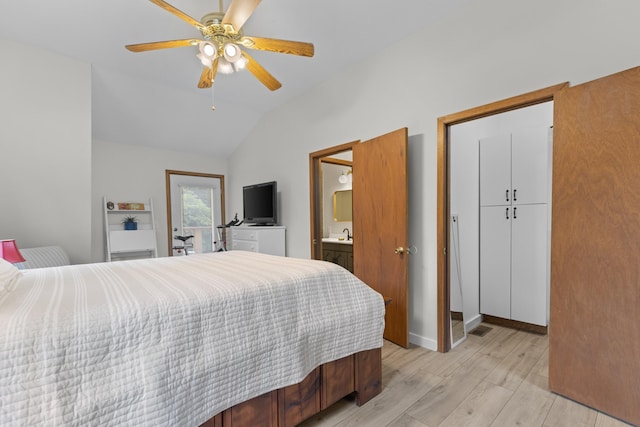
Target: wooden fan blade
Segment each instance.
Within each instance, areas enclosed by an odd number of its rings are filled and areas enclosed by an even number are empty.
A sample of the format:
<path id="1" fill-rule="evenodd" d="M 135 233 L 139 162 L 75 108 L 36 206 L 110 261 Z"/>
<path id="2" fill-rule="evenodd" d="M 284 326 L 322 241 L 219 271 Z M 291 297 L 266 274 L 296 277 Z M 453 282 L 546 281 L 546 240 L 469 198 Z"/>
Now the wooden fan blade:
<path id="1" fill-rule="evenodd" d="M 273 91 L 278 89 L 283 85 L 277 80 L 258 63 L 250 56 L 245 52 L 243 54 L 248 61 L 246 65 L 246 69 L 250 71 L 253 75 L 269 89 Z"/>
<path id="2" fill-rule="evenodd" d="M 204 28 L 203 24 L 171 5 L 162 0 L 150 0 L 151 2 L 164 9 L 187 22 L 200 30 Z"/>
<path id="3" fill-rule="evenodd" d="M 200 79 L 198 83 L 198 88 L 210 88 L 212 85 L 212 80 L 211 75 L 212 71 L 210 67 L 205 66 L 202 72 Z"/>
<path id="4" fill-rule="evenodd" d="M 213 61 L 212 67 L 204 67 L 198 84 L 198 88 L 208 88 L 212 87 L 215 76 L 217 72 L 218 64 L 218 57 Z"/>
<path id="5" fill-rule="evenodd" d="M 193 39 L 182 39 L 176 40 L 154 42 L 137 44 L 128 45 L 124 46 L 129 50 L 133 52 L 141 52 L 161 49 L 182 47 L 189 46 L 194 46 L 198 44 L 201 40 Z"/>
<path id="6" fill-rule="evenodd" d="M 239 43 L 248 48 L 252 49 L 269 51 L 287 54 L 290 54 L 309 57 L 313 57 L 314 53 L 314 45 L 310 43 L 276 39 L 257 37 L 253 37 L 245 36 L 240 39 Z"/>
<path id="7" fill-rule="evenodd" d="M 261 0 L 233 0 L 226 12 L 221 24 L 228 31 L 234 33 L 238 33 L 243 25 L 252 14 L 257 6 L 260 4 Z"/>

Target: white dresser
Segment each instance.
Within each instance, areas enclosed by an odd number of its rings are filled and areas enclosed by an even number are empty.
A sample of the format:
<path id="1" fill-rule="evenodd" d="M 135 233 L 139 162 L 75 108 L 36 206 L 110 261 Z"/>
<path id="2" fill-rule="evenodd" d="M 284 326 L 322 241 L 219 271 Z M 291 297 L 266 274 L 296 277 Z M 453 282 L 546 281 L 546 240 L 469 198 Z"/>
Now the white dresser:
<path id="1" fill-rule="evenodd" d="M 285 236 L 286 226 L 239 226 L 237 227 L 230 227 L 231 239 L 231 244 L 227 249 L 236 250 L 242 250 L 274 255 L 285 256 Z"/>

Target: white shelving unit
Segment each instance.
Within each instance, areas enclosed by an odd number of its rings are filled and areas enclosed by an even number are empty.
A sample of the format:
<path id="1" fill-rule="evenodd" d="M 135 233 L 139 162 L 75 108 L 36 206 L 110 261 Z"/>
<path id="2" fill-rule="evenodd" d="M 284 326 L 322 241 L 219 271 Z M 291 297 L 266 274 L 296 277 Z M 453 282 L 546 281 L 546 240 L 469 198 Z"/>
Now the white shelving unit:
<path id="1" fill-rule="evenodd" d="M 106 249 L 106 261 L 157 257 L 157 243 L 152 200 L 149 199 L 143 202 L 124 202 L 104 197 L 103 204 L 105 227 Z M 137 218 L 137 230 L 125 230 L 122 220 L 129 215 Z"/>

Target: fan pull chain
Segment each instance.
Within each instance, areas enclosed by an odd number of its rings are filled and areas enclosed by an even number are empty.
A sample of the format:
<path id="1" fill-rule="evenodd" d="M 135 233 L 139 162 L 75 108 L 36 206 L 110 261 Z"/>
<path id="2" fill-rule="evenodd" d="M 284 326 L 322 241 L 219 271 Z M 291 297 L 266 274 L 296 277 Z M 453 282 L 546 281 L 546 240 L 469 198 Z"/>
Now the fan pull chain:
<path id="1" fill-rule="evenodd" d="M 211 110 L 214 111 L 215 111 L 214 98 L 214 87 L 212 83 L 211 93 L 212 95 L 212 101 Z"/>

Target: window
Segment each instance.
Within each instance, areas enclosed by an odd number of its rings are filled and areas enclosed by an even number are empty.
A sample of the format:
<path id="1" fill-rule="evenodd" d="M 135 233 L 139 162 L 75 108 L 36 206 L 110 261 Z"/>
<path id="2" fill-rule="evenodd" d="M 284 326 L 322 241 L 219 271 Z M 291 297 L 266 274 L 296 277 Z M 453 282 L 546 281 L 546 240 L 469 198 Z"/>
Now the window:
<path id="1" fill-rule="evenodd" d="M 217 226 L 224 223 L 224 177 L 220 175 L 201 174 L 188 172 L 168 171 L 166 172 L 167 192 L 167 202 L 169 206 L 168 231 L 169 253 L 175 255 L 182 255 L 184 251 L 173 248 L 184 246 L 182 241 L 175 239 L 176 236 L 194 235 L 187 243 L 193 245 L 189 249 L 189 254 L 213 252 L 224 248 L 226 236 L 222 234 Z"/>
<path id="2" fill-rule="evenodd" d="M 199 253 L 214 252 L 215 242 L 214 224 L 221 224 L 220 219 L 216 219 L 214 213 L 214 189 L 210 187 L 182 186 L 181 184 L 180 188 L 181 210 L 181 223 L 182 235 L 193 235 L 192 243 L 194 252 Z"/>

